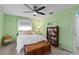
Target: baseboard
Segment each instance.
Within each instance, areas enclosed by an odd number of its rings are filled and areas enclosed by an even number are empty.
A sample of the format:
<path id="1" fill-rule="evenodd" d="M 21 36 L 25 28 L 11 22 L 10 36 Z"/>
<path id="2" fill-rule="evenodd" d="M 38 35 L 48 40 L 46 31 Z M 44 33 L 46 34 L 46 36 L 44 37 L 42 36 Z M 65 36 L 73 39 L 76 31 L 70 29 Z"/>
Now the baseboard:
<path id="1" fill-rule="evenodd" d="M 74 53 L 70 51 L 61 47 L 58 47 L 61 49 L 68 52 L 72 53 Z"/>

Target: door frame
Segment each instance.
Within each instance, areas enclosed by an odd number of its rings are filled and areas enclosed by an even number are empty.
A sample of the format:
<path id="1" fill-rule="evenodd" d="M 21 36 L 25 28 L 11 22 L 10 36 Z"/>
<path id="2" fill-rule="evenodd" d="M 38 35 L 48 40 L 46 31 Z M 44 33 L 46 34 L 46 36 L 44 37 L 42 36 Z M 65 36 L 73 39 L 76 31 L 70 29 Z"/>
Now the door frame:
<path id="1" fill-rule="evenodd" d="M 79 16 L 76 16 L 75 14 L 74 21 L 73 25 L 74 23 L 73 28 L 74 35 L 73 33 L 74 39 L 73 37 L 74 43 L 74 49 L 75 51 L 73 52 L 77 52 L 77 47 L 78 49 L 77 44 L 77 35 L 76 28 L 77 30 L 76 25 L 77 17 L 79 17 Z"/>

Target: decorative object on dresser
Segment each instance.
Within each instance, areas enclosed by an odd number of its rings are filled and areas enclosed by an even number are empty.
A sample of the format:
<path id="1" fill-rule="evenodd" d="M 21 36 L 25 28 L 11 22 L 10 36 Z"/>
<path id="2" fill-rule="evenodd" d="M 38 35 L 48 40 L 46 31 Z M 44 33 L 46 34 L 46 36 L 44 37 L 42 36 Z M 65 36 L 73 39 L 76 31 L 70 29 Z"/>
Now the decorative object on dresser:
<path id="1" fill-rule="evenodd" d="M 47 27 L 47 38 L 48 42 L 50 42 L 52 46 L 57 47 L 59 46 L 59 27 L 57 26 L 53 27 Z"/>

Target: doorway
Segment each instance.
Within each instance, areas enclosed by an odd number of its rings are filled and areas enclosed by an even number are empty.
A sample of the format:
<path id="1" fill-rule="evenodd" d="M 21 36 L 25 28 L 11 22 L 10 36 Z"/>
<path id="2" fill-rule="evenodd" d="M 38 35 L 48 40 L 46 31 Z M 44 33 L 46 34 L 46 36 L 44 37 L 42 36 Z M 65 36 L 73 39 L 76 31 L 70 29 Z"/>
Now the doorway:
<path id="1" fill-rule="evenodd" d="M 79 56 L 79 13 L 77 13 L 75 23 L 75 41 L 74 39 L 75 43 L 75 46 L 76 50 L 75 54 L 78 54 Z"/>
<path id="2" fill-rule="evenodd" d="M 76 48 L 79 48 L 79 16 L 76 16 Z"/>

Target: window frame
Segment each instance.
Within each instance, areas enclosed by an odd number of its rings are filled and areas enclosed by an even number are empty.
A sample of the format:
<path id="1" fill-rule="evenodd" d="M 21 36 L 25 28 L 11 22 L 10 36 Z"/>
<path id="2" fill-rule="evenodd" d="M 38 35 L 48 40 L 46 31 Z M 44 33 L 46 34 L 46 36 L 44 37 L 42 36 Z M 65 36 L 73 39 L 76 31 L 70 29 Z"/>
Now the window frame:
<path id="1" fill-rule="evenodd" d="M 25 31 L 32 30 L 32 25 L 32 20 L 28 18 L 22 18 L 18 19 L 18 31 Z M 24 30 L 26 29 L 22 30 L 19 28 L 20 24 L 20 23 L 23 19 L 24 22 L 26 19 L 26 23 L 29 22 L 29 26 L 28 24 L 27 27 L 31 27 L 30 29 L 28 29 Z M 25 26 L 25 25 L 24 24 L 24 26 Z"/>

